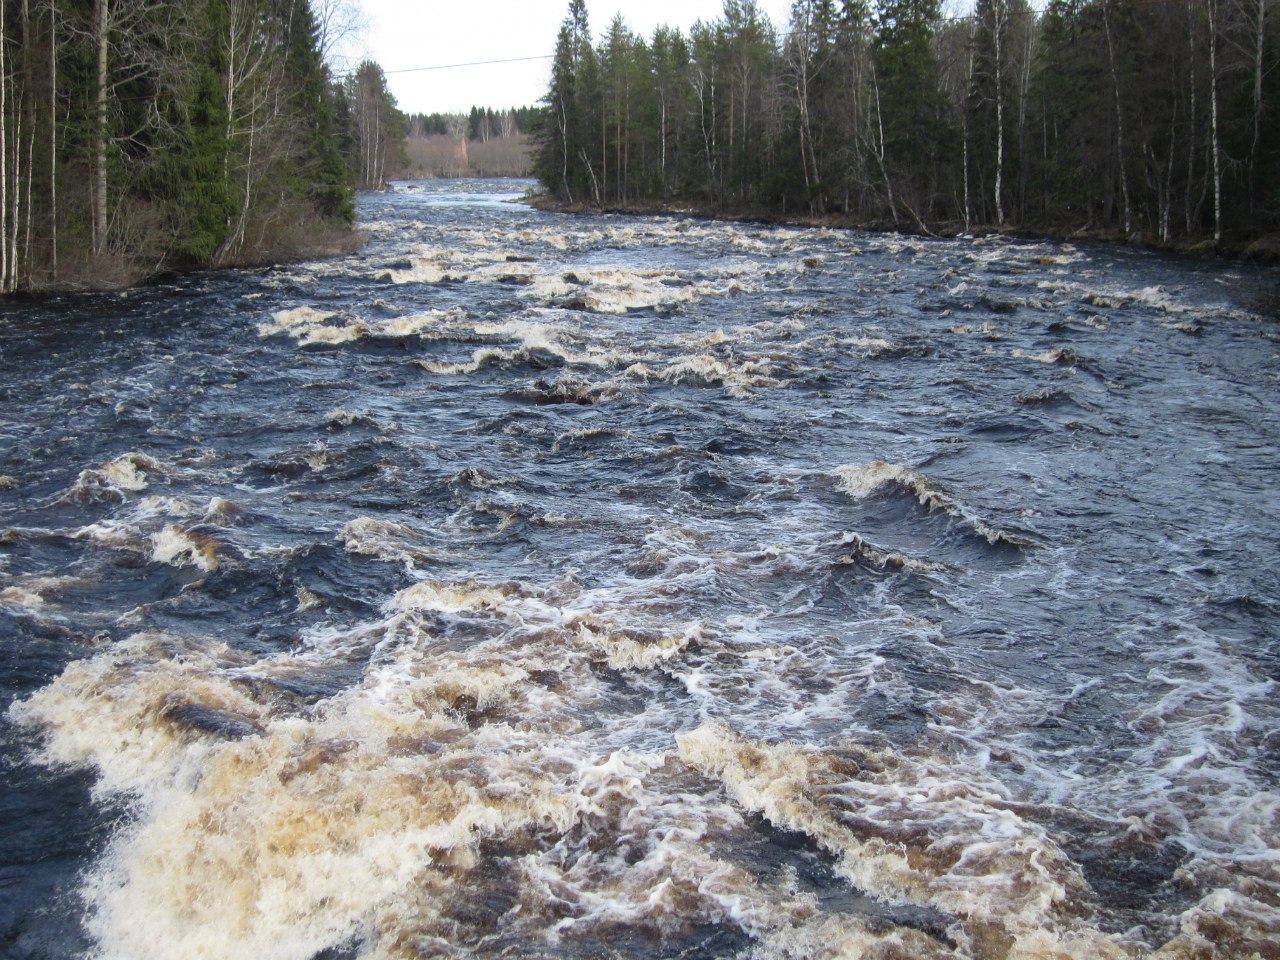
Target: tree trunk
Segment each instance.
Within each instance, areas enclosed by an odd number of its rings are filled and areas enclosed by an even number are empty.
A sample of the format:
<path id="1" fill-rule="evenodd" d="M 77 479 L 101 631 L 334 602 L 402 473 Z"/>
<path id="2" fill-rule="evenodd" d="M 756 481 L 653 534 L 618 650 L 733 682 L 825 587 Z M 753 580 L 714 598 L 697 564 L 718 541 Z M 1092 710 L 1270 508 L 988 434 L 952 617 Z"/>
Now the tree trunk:
<path id="1" fill-rule="evenodd" d="M 94 37 L 97 47 L 96 82 L 96 123 L 94 147 L 94 187 L 92 199 L 93 235 L 93 248 L 95 255 L 101 255 L 106 251 L 107 231 L 107 183 L 108 97 L 108 70 L 109 0 L 94 0 Z"/>
<path id="2" fill-rule="evenodd" d="M 799 147 L 808 211 L 811 216 L 816 212 L 814 190 L 816 183 L 816 163 L 812 164 L 814 171 L 812 175 L 810 159 L 813 152 L 812 139 L 812 127 L 809 100 L 809 84 L 808 39 L 807 35 L 793 45 L 794 59 L 792 66 L 794 73 L 794 88 L 799 114 Z"/>
<path id="3" fill-rule="evenodd" d="M 57 95 L 58 87 L 57 34 L 57 11 L 56 0 L 50 0 L 49 7 L 50 16 L 49 57 L 50 90 L 49 101 L 50 144 L 49 155 L 50 189 L 50 268 L 53 279 L 56 283 L 58 272 L 58 178 L 57 174 L 58 158 L 58 106 Z"/>
<path id="4" fill-rule="evenodd" d="M 736 107 L 737 101 L 734 89 L 731 83 L 729 92 L 728 135 L 728 150 L 729 166 L 727 172 L 728 181 L 732 183 L 734 179 L 734 172 L 733 167 L 737 155 L 735 151 L 736 135 Z"/>
<path id="5" fill-rule="evenodd" d="M 630 162 L 631 124 L 631 116 L 630 77 L 628 73 L 624 89 L 624 126 L 625 132 L 622 162 L 622 197 L 624 204 L 628 195 L 629 167 Z"/>
<path id="6" fill-rule="evenodd" d="M 1035 43 L 1037 32 L 1035 21 L 1031 19 L 1026 22 L 1026 44 L 1018 93 L 1018 149 L 1019 169 L 1016 220 L 1020 223 L 1025 222 L 1029 187 L 1029 171 L 1031 167 L 1028 156 L 1029 148 L 1027 113 L 1029 107 L 1032 78 L 1032 68 L 1035 61 Z"/>
<path id="7" fill-rule="evenodd" d="M 1222 234 L 1222 190 L 1221 159 L 1218 108 L 1217 45 L 1217 22 L 1218 0 L 1209 0 L 1208 5 L 1210 21 L 1209 37 L 1211 104 L 1211 144 L 1214 204 L 1214 243 L 1220 243 Z"/>
<path id="8" fill-rule="evenodd" d="M 891 181 L 885 163 L 885 145 L 882 110 L 880 100 L 877 76 L 873 68 L 872 75 L 873 87 L 875 99 L 879 140 L 876 156 L 886 189 L 888 201 L 895 226 L 900 222 Z"/>
<path id="9" fill-rule="evenodd" d="M 569 153 L 570 149 L 567 111 L 562 97 L 560 105 L 560 114 L 559 121 L 561 133 L 562 153 L 561 174 L 565 195 L 569 203 L 573 203 L 573 198 L 568 178 L 569 162 L 570 158 Z"/>
<path id="10" fill-rule="evenodd" d="M 667 107 L 665 90 L 661 97 L 660 108 L 661 172 L 662 194 L 665 200 L 667 196 L 667 122 L 666 113 Z"/>
<path id="11" fill-rule="evenodd" d="M 1196 35 L 1194 16 L 1193 0 L 1187 0 L 1189 58 L 1188 62 L 1189 76 L 1188 84 L 1190 93 L 1189 104 L 1189 129 L 1186 185 L 1184 201 L 1185 209 L 1186 231 L 1188 236 L 1194 235 L 1196 214 L 1192 194 L 1192 187 L 1195 181 L 1195 161 L 1199 137 L 1197 127 L 1196 53 L 1195 45 Z"/>
<path id="12" fill-rule="evenodd" d="M 600 178 L 601 182 L 601 195 L 597 202 L 601 206 L 607 201 L 609 185 L 607 140 L 607 103 L 604 92 L 602 90 L 600 104 L 600 140 L 602 169 Z"/>
<path id="13" fill-rule="evenodd" d="M 8 293 L 12 291 L 7 268 L 8 262 L 7 232 L 8 206 L 8 170 L 7 166 L 8 144 L 8 67 L 6 59 L 6 27 L 4 2 L 0 0 L 0 292 Z"/>
<path id="14" fill-rule="evenodd" d="M 619 85 L 615 90 L 615 100 L 614 104 L 615 120 L 615 203 L 623 203 L 624 178 L 623 117 L 623 100 L 621 83 L 626 82 L 619 78 Z"/>
<path id="15" fill-rule="evenodd" d="M 962 166 L 963 188 L 963 212 L 965 232 L 970 233 L 972 222 L 972 206 L 970 192 L 970 136 L 969 111 L 966 105 L 962 103 L 961 115 L 962 131 Z M 972 84 L 974 61 L 974 45 L 971 39 L 968 43 L 969 51 L 965 81 L 965 91 L 971 90 Z"/>
<path id="16" fill-rule="evenodd" d="M 32 192 L 34 176 L 34 151 L 37 129 L 35 109 L 34 75 L 35 49 L 31 35 L 30 0 L 22 0 L 22 43 L 24 54 L 23 63 L 25 80 L 22 98 L 23 111 L 26 116 L 28 129 L 25 185 L 21 179 L 15 184 L 18 189 L 25 187 L 25 196 L 19 198 L 21 204 L 25 204 L 22 244 L 15 255 L 15 273 L 20 275 L 23 283 L 29 286 L 30 282 L 32 261 Z"/>
<path id="17" fill-rule="evenodd" d="M 994 8 L 994 39 L 997 122 L 996 169 L 994 196 L 998 226 L 1004 226 L 1003 187 L 1004 159 L 1004 109 L 1002 39 L 1007 13 L 1006 0 L 998 0 Z"/>
<path id="18" fill-rule="evenodd" d="M 594 167 L 587 154 L 585 148 L 582 148 L 580 152 L 585 167 L 590 177 L 594 200 L 597 207 L 602 206 L 602 198 L 600 189 L 600 185 L 595 174 Z"/>
<path id="19" fill-rule="evenodd" d="M 1124 128 L 1122 104 L 1118 70 L 1115 54 L 1110 18 L 1104 6 L 1104 24 L 1107 42 L 1109 64 L 1112 77 L 1116 119 L 1116 150 L 1122 200 L 1122 217 L 1124 232 L 1127 238 L 1132 231 L 1132 214 L 1128 180 L 1125 161 Z"/>
<path id="20" fill-rule="evenodd" d="M 13 92 L 13 113 L 15 121 L 12 140 L 13 148 L 11 208 L 9 212 L 9 235 L 7 239 L 8 258 L 5 267 L 5 275 L 7 279 L 7 291 L 12 292 L 18 288 L 19 239 L 19 229 L 22 217 L 22 138 L 24 132 L 22 102 L 20 97 L 21 89 L 15 85 Z"/>
<path id="21" fill-rule="evenodd" d="M 1258 202 L 1257 193 L 1257 185 L 1260 147 L 1262 132 L 1264 62 L 1265 44 L 1265 14 L 1267 0 L 1255 0 L 1257 6 L 1256 31 L 1254 57 L 1254 96 L 1253 133 L 1250 154 L 1250 208 L 1255 210 Z"/>

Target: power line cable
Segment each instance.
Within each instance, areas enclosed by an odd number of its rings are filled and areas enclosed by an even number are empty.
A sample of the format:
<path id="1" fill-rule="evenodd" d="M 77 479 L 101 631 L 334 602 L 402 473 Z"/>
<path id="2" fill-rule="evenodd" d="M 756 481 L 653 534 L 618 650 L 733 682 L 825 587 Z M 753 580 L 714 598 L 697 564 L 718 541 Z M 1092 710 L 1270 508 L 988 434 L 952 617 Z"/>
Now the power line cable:
<path id="1" fill-rule="evenodd" d="M 554 59 L 553 55 L 541 55 L 512 58 L 470 62 L 385 70 L 383 74 L 398 74 L 450 69 L 468 67 L 494 65 L 521 62 Z"/>
<path id="2" fill-rule="evenodd" d="M 385 75 L 412 73 L 481 66 L 496 65 L 554 59 L 554 54 L 542 55 L 415 67 L 383 70 Z M 929 24 L 955 23 L 979 20 L 977 13 L 954 16 L 941 16 L 928 19 Z M 1185 0 L 1129 0 L 1129 5 L 1135 7 L 1150 7 L 1185 2 Z M 796 31 L 775 29 L 775 36 L 780 41 L 796 35 Z M 1044 16 L 1045 10 L 1030 9 L 1031 15 L 1038 18 Z"/>

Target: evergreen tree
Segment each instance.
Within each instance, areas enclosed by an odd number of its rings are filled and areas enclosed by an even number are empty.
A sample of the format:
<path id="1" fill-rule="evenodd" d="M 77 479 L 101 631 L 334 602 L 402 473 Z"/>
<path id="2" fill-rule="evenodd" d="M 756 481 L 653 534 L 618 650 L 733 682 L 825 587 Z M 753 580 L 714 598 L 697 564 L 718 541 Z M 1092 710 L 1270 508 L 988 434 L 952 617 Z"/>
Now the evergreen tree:
<path id="1" fill-rule="evenodd" d="M 382 68 L 375 62 L 366 59 L 346 81 L 346 97 L 350 128 L 348 142 L 352 150 L 347 159 L 356 177 L 356 184 L 361 189 L 380 189 L 385 187 L 388 172 L 403 166 L 403 149 L 407 124 L 388 88 Z"/>
<path id="2" fill-rule="evenodd" d="M 290 21 L 288 56 L 289 71 L 298 92 L 298 111 L 302 134 L 299 138 L 300 161 L 297 168 L 301 188 L 316 213 L 323 218 L 352 224 L 355 213 L 350 171 L 341 151 L 328 71 L 321 56 L 319 24 L 309 3 L 299 3 Z"/>
<path id="3" fill-rule="evenodd" d="M 588 146 L 592 128 L 589 105 L 595 91 L 594 55 L 591 47 L 585 0 L 570 0 L 568 12 L 558 35 L 553 62 L 550 88 L 544 99 L 547 118 L 539 134 L 535 167 L 536 174 L 563 199 L 571 202 L 584 196 L 587 179 L 596 182 Z M 597 182 L 592 194 L 597 203 L 601 200 Z"/>
<path id="4" fill-rule="evenodd" d="M 938 0 L 880 0 L 875 56 L 876 120 L 879 133 L 878 156 L 889 206 L 896 222 L 903 207 L 918 227 L 934 215 L 952 192 L 946 182 L 951 159 L 959 153 L 958 144 L 940 89 L 938 68 L 933 52 L 934 29 L 940 15 Z"/>
<path id="5" fill-rule="evenodd" d="M 690 112 L 689 89 L 686 77 L 689 66 L 689 48 L 681 32 L 660 26 L 655 31 L 650 44 L 652 105 L 650 113 L 655 145 L 651 193 L 666 200 L 681 188 L 686 144 L 684 118 Z"/>
<path id="6" fill-rule="evenodd" d="M 534 166 L 535 175 L 561 199 L 572 203 L 575 198 L 574 183 L 577 178 L 570 176 L 570 169 L 577 170 L 576 150 L 579 126 L 574 93 L 575 83 L 575 67 L 571 27 L 566 23 L 561 29 L 557 41 L 552 66 L 550 86 L 544 101 L 547 119 L 537 136 Z"/>
<path id="7" fill-rule="evenodd" d="M 224 173 L 227 119 L 220 63 L 209 57 L 186 75 L 181 93 L 166 105 L 171 112 L 168 123 L 179 134 L 173 149 L 167 150 L 140 187 L 161 206 L 172 239 L 171 258 L 175 266 L 197 266 L 211 263 L 222 246 L 237 209 Z M 200 38 L 189 34 L 174 41 L 196 43 Z M 206 6 L 206 13 L 216 16 L 217 11 L 212 0 Z"/>
<path id="8" fill-rule="evenodd" d="M 159 270 L 261 260 L 297 252 L 326 231 L 347 229 L 353 214 L 348 172 L 336 148 L 326 70 L 320 57 L 314 16 L 306 0 L 198 0 L 182 5 L 152 0 L 46 0 L 19 4 L 6 0 L 0 7 L 0 153 L 5 161 L 0 200 L 0 287 L 7 291 L 51 285 L 114 285 Z"/>
<path id="9" fill-rule="evenodd" d="M 971 33 L 973 46 L 969 60 L 971 66 L 967 125 L 971 138 L 982 147 L 973 151 L 976 179 L 984 188 L 978 192 L 983 221 L 1003 225 L 1010 206 L 1010 185 L 1018 180 L 1020 158 L 1016 140 L 1024 90 L 1020 80 L 1027 65 L 1033 13 L 1025 0 L 978 0 Z"/>

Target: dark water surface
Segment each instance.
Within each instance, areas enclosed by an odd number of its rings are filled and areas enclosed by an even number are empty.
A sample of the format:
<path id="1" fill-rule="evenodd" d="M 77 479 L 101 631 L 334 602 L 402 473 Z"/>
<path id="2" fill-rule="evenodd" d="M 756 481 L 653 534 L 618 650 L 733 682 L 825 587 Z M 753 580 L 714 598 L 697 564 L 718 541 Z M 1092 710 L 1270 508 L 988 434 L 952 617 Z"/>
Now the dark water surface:
<path id="1" fill-rule="evenodd" d="M 503 201 L 523 183 L 416 183 L 361 201 L 370 245 L 348 259 L 261 272 L 199 276 L 129 294 L 7 304 L 0 319 L 0 819 L 0 956 L 169 960 L 463 957 L 1277 958 L 1280 939 L 1280 330 L 1247 310 L 1261 277 L 1249 268 L 1062 244 L 929 240 L 661 219 L 556 217 Z"/>

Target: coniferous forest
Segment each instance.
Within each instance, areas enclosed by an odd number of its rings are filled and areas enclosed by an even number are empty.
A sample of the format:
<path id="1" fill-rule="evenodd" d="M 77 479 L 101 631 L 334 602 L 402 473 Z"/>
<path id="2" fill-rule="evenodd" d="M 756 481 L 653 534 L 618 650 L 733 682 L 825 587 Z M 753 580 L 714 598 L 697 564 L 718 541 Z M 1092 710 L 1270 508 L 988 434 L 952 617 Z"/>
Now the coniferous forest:
<path id="1" fill-rule="evenodd" d="M 689 203 L 712 212 L 836 218 L 919 231 L 989 229 L 1084 232 L 1163 243 L 1243 247 L 1280 229 L 1280 41 L 1274 0 L 1051 0 L 1039 13 L 1024 0 L 978 0 L 971 16 L 944 16 L 939 0 L 795 0 L 788 24 L 774 27 L 751 0 L 726 0 L 721 18 L 684 32 L 660 26 L 649 39 L 634 34 L 620 16 L 594 41 L 583 0 L 573 0 L 559 32 L 537 159 L 538 176 L 559 201 L 602 207 Z"/>
<path id="2" fill-rule="evenodd" d="M 262 262 L 330 249 L 349 242 L 354 188 L 380 185 L 404 127 L 378 65 L 367 63 L 337 83 L 324 65 L 320 27 L 308 0 L 0 0 L 0 290 L 6 291 L 122 286 L 165 270 Z"/>

